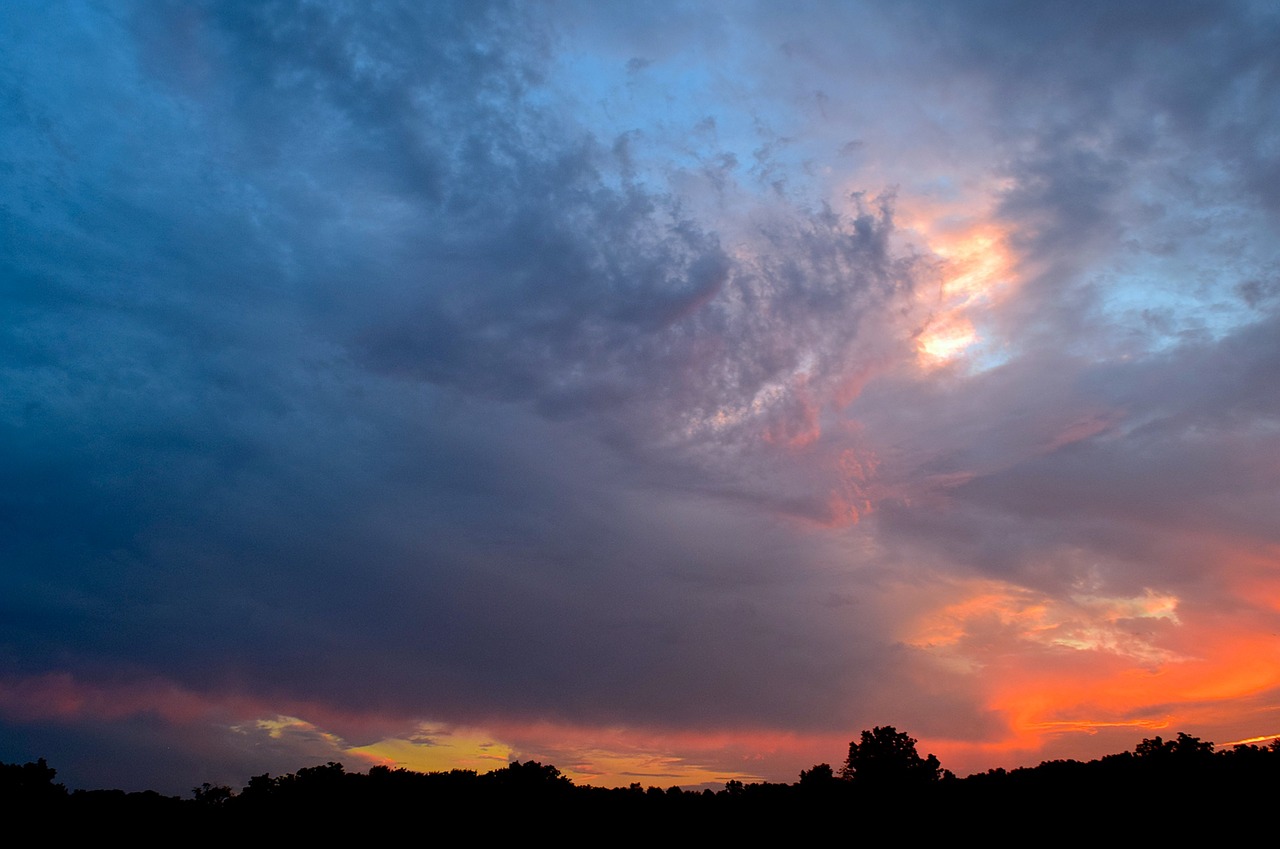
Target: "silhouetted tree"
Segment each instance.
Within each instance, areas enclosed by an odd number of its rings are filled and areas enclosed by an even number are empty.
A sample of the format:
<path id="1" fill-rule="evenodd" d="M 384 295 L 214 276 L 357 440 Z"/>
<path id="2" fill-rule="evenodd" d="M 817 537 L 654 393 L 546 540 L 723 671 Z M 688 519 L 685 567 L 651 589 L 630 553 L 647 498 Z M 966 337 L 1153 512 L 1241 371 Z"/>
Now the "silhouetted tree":
<path id="1" fill-rule="evenodd" d="M 531 760 L 522 763 L 517 760 L 509 763 L 507 767 L 489 772 L 482 778 L 488 783 L 504 791 L 525 794 L 563 794 L 573 788 L 573 782 L 566 776 L 562 775 L 556 766 Z"/>
<path id="2" fill-rule="evenodd" d="M 242 789 L 241 798 L 248 801 L 264 801 L 276 795 L 283 781 L 283 777 L 273 778 L 268 772 L 264 774 L 250 777 L 248 784 Z"/>
<path id="3" fill-rule="evenodd" d="M 802 770 L 799 775 L 799 783 L 801 787 L 813 787 L 828 786 L 836 780 L 834 770 L 828 763 L 820 763 L 807 770 Z"/>
<path id="4" fill-rule="evenodd" d="M 1159 735 L 1152 739 L 1145 738 L 1135 747 L 1134 756 L 1148 762 L 1173 762 L 1186 764 L 1196 762 L 1201 762 L 1213 754 L 1215 744 L 1182 732 L 1178 732 L 1176 739 L 1165 741 Z"/>
<path id="5" fill-rule="evenodd" d="M 201 786 L 193 788 L 193 798 L 198 804 L 209 807 L 220 807 L 226 804 L 234 795 L 232 790 L 229 786 L 221 785 L 215 785 L 205 782 Z"/>
<path id="6" fill-rule="evenodd" d="M 921 759 L 917 751 L 915 739 L 891 726 L 885 726 L 862 732 L 860 742 L 851 742 L 848 757 L 841 771 L 841 777 L 864 784 L 878 786 L 925 783 L 941 780 L 944 773 L 937 758 L 932 753 Z"/>
<path id="7" fill-rule="evenodd" d="M 0 763 L 0 799 L 14 805 L 37 802 L 41 803 L 64 799 L 67 795 L 65 785 L 53 783 L 57 771 L 49 767 L 44 758 L 40 758 L 35 762 L 29 762 L 21 765 Z"/>

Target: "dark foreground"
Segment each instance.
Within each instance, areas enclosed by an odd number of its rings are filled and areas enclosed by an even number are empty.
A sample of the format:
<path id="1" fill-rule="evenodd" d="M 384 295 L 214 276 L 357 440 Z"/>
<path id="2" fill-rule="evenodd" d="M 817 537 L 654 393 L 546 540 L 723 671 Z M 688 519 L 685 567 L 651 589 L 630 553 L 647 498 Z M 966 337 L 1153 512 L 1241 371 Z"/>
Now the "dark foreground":
<path id="1" fill-rule="evenodd" d="M 838 772 L 823 764 L 803 772 L 797 784 L 728 784 L 717 792 L 639 787 L 609 789 L 574 785 L 554 767 L 529 761 L 481 775 L 468 771 L 425 773 L 376 766 L 367 773 L 351 773 L 335 762 L 280 776 L 255 776 L 240 790 L 204 784 L 188 798 L 107 790 L 66 792 L 46 763 L 0 764 L 0 806 L 10 821 L 36 823 L 46 835 L 118 835 L 141 843 L 166 843 L 196 835 L 216 839 L 370 839 L 421 842 L 506 839 L 516 841 L 536 835 L 562 839 L 691 841 L 833 839 L 843 842 L 908 843 L 972 836 L 999 845 L 1032 841 L 1054 844 L 1090 840 L 1251 837 L 1268 833 L 1280 796 L 1280 745 L 1239 747 L 1223 752 L 1184 733 L 1173 740 L 1145 740 L 1134 750 L 1088 762 L 1054 761 L 1012 771 L 996 770 L 959 779 L 942 770 L 918 771 L 872 759 L 854 742 L 849 760 Z M 906 765 L 925 762 L 911 748 Z"/>

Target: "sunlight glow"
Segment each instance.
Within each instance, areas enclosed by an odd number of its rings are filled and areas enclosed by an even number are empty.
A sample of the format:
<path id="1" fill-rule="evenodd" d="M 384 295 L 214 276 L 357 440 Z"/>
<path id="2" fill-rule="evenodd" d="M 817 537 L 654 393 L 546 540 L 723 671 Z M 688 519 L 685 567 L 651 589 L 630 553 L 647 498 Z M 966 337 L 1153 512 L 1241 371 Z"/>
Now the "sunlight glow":
<path id="1" fill-rule="evenodd" d="M 1144 662 L 1168 662 L 1178 659 L 1174 653 L 1155 644 L 1153 634 L 1134 627 L 1135 620 L 1164 620 L 1177 625 L 1177 598 L 1148 590 L 1141 596 L 1131 598 L 1084 595 L 1055 599 L 999 582 L 977 582 L 970 595 L 930 613 L 918 623 L 909 645 L 968 656 L 969 663 L 977 664 L 992 639 L 1063 647 L 1083 651 L 1100 651 Z"/>
<path id="2" fill-rule="evenodd" d="M 536 723 L 526 726 L 510 724 L 487 729 L 420 726 L 419 732 L 404 738 L 387 738 L 371 745 L 351 748 L 347 751 L 389 766 L 425 772 L 463 768 L 482 773 L 501 768 L 513 760 L 533 760 L 554 765 L 575 783 L 617 787 L 638 783 L 644 786 L 720 787 L 730 779 L 750 782 L 763 780 L 760 774 L 749 769 L 729 767 L 723 761 L 743 761 L 737 749 L 766 751 L 798 745 L 794 735 L 710 734 L 646 732 L 622 728 L 598 728 Z"/>
<path id="3" fill-rule="evenodd" d="M 938 288 L 924 303 L 930 315 L 915 341 L 921 365 L 931 369 L 954 360 L 983 340 L 974 322 L 978 314 L 1007 297 L 1013 287 L 1015 264 L 1008 243 L 1008 235 L 992 223 L 980 221 L 957 227 L 951 219 L 937 219 L 925 214 L 913 221 L 912 229 L 920 235 L 925 247 L 938 257 L 940 280 Z"/>
<path id="4" fill-rule="evenodd" d="M 1018 759 L 1055 752 L 1060 756 L 1096 750 L 1097 744 L 1084 741 L 1100 734 L 1122 741 L 1125 728 L 1144 733 L 1203 729 L 1212 739 L 1214 729 L 1249 728 L 1244 722 L 1268 722 L 1280 705 L 1280 645 L 1249 619 L 1269 613 L 1242 611 L 1228 623 L 1210 611 L 1182 604 L 1175 595 L 1150 589 L 1131 597 L 1084 591 L 1059 598 L 999 581 L 985 580 L 956 584 L 953 596 L 918 617 L 904 642 L 923 651 L 938 670 L 967 677 L 980 688 L 979 702 L 1004 721 L 1005 734 L 982 741 L 943 741 L 937 749 L 961 761 L 988 763 L 1003 752 Z M 1273 738 L 1264 735 L 1241 742 L 1260 742 Z"/>
<path id="5" fill-rule="evenodd" d="M 422 725 L 417 733 L 404 738 L 388 738 L 369 745 L 351 748 L 346 751 L 374 759 L 388 766 L 421 772 L 448 771 L 454 769 L 469 769 L 481 773 L 504 767 L 511 759 L 512 747 L 493 739 L 492 735 L 467 729 L 449 730 L 433 729 Z"/>

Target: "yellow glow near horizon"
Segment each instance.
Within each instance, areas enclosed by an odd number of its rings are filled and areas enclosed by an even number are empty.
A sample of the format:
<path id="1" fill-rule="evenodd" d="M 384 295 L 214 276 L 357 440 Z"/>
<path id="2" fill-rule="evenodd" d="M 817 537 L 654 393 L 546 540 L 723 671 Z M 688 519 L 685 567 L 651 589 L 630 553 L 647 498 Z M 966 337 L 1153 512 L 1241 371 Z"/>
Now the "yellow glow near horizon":
<path id="1" fill-rule="evenodd" d="M 720 786 L 733 778 L 747 783 L 763 780 L 760 774 L 696 759 L 696 753 L 712 753 L 717 758 L 741 743 L 737 735 L 703 736 L 684 733 L 655 734 L 618 728 L 595 728 L 538 724 L 532 726 L 490 730 L 426 728 L 412 737 L 384 739 L 370 745 L 350 748 L 345 751 L 387 766 L 425 772 L 470 769 L 482 774 L 505 766 L 513 760 L 535 760 L 553 765 L 577 784 L 616 787 L 639 783 L 645 786 Z"/>
<path id="2" fill-rule="evenodd" d="M 495 740 L 489 735 L 466 730 L 456 732 L 424 730 L 421 734 L 408 738 L 388 738 L 366 746 L 354 747 L 347 751 L 378 760 L 388 766 L 422 772 L 447 771 L 455 769 L 467 769 L 482 773 L 502 768 L 511 760 L 512 747 Z"/>
<path id="3" fill-rule="evenodd" d="M 1223 750 L 1240 745 L 1252 745 L 1280 740 L 1280 734 L 1267 734 L 1269 735 L 1256 736 L 1217 744 L 1218 750 Z"/>

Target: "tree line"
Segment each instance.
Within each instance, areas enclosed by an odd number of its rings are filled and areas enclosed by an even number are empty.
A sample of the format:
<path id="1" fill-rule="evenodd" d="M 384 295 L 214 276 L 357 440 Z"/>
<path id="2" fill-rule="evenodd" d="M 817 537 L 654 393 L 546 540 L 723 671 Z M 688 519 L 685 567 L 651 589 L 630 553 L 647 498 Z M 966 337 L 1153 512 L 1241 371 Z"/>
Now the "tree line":
<path id="1" fill-rule="evenodd" d="M 255 775 L 241 788 L 203 783 L 186 798 L 108 790 L 68 792 L 44 759 L 19 765 L 0 763 L 0 807 L 33 815 L 68 815 L 66 820 L 133 828 L 142 822 L 161 829 L 236 833 L 248 829 L 290 833 L 328 823 L 326 832 L 366 820 L 403 815 L 491 822 L 495 816 L 530 825 L 631 823 L 642 830 L 713 828 L 721 836 L 727 828 L 747 834 L 802 829 L 864 816 L 872 823 L 901 818 L 921 834 L 933 829 L 940 835 L 987 829 L 997 822 L 1002 828 L 1038 828 L 1051 821 L 1061 834 L 1106 824 L 1112 834 L 1132 827 L 1134 836 L 1149 837 L 1162 829 L 1184 836 L 1196 827 L 1230 828 L 1229 812 L 1272 806 L 1280 785 L 1280 739 L 1265 746 L 1240 744 L 1225 750 L 1186 733 L 1142 739 L 1134 749 L 1089 761 L 1056 760 L 1013 770 L 993 769 L 958 779 L 931 754 L 920 756 L 915 739 L 889 725 L 861 732 L 838 769 L 825 762 L 801 771 L 795 784 L 729 781 L 719 790 L 648 787 L 604 788 L 575 784 L 553 765 L 518 761 L 481 775 L 473 770 L 426 772 L 377 765 L 365 773 L 347 771 L 341 763 L 331 762 L 282 775 Z M 1148 821 L 1134 815 L 1165 810 L 1184 816 L 1190 810 L 1222 812 L 1224 820 L 1182 821 L 1176 816 Z"/>

